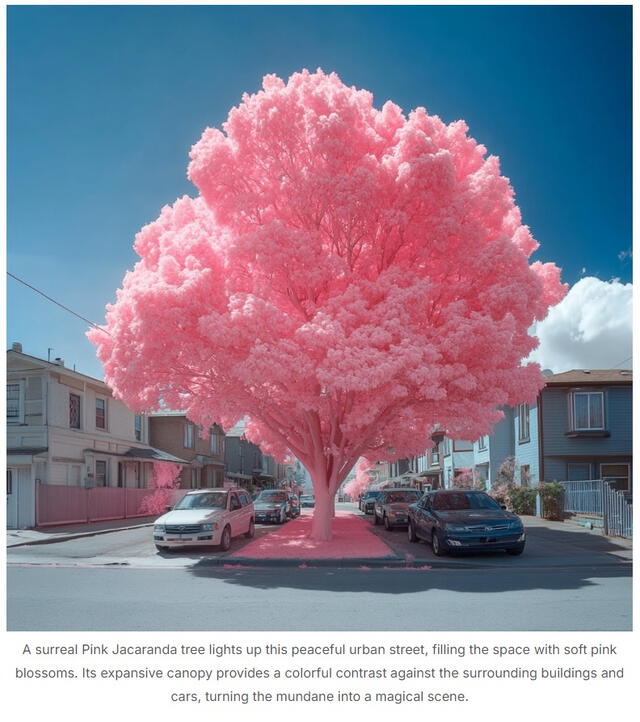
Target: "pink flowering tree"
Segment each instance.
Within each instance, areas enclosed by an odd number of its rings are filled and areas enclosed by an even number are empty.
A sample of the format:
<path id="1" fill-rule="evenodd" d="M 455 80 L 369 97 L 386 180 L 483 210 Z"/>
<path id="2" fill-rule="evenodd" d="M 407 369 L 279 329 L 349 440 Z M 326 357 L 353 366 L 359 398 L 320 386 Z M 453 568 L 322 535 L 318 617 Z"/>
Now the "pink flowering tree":
<path id="1" fill-rule="evenodd" d="M 371 476 L 369 472 L 373 467 L 373 464 L 367 459 L 363 457 L 357 462 L 355 477 L 346 484 L 344 488 L 345 492 L 353 499 L 357 499 L 360 494 L 365 490 L 371 481 Z"/>
<path id="2" fill-rule="evenodd" d="M 477 438 L 502 416 L 496 407 L 531 400 L 542 384 L 539 366 L 520 363 L 538 343 L 526 330 L 565 294 L 556 265 L 528 261 L 538 244 L 522 221 L 508 179 L 500 175 L 499 160 L 469 136 L 464 121 L 447 124 L 421 107 L 406 115 L 391 101 L 376 109 L 371 93 L 345 86 L 336 75 L 303 71 L 285 81 L 266 75 L 261 92 L 245 96 L 220 129 L 207 128 L 192 150 L 188 174 L 200 195 L 180 198 L 137 234 L 134 248 L 141 259 L 125 277 L 114 304 L 108 306 L 105 329 L 89 331 L 113 392 L 135 410 L 148 411 L 162 403 L 182 410 L 205 429 L 218 422 L 226 429 L 246 414 L 246 436 L 278 459 L 293 453 L 311 473 L 316 500 L 311 536 L 317 540 L 330 540 L 335 492 L 360 456 L 383 461 L 423 453 L 436 422 L 456 438 Z"/>
<path id="3" fill-rule="evenodd" d="M 154 489 L 153 493 L 147 496 L 142 500 L 139 511 L 151 515 L 164 513 L 166 507 L 172 503 L 173 491 L 178 486 L 178 480 L 181 470 L 181 465 L 168 462 L 153 462 L 153 475 L 150 481 L 149 486 Z"/>

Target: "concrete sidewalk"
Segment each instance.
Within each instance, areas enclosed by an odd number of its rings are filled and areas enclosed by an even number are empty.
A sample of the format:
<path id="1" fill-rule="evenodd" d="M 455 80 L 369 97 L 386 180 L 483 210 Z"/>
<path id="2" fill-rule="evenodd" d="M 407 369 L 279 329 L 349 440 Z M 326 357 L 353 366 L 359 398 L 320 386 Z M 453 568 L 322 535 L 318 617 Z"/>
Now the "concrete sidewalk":
<path id="1" fill-rule="evenodd" d="M 54 543 L 61 542 L 77 538 L 93 536 L 124 530 L 152 526 L 158 515 L 154 516 L 93 522 L 42 527 L 31 529 L 7 529 L 7 547 Z"/>

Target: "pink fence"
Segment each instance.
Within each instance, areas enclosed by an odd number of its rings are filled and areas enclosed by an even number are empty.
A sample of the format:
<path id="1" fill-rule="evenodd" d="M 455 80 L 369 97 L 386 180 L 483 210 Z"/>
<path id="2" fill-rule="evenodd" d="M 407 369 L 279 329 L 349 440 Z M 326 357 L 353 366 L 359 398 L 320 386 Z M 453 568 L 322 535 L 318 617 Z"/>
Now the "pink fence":
<path id="1" fill-rule="evenodd" d="M 150 515 L 141 511 L 141 506 L 145 498 L 152 495 L 156 489 L 147 489 L 112 487 L 102 487 L 86 488 L 75 486 L 44 484 L 38 484 L 36 491 L 36 525 L 40 526 L 131 518 Z M 188 490 L 176 489 L 173 493 L 173 503 L 177 502 Z"/>

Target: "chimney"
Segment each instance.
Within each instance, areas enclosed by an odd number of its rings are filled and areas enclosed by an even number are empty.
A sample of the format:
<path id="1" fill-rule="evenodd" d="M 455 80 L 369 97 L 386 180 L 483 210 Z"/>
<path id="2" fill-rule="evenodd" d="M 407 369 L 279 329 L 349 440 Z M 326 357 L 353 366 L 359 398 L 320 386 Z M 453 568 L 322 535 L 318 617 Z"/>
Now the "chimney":
<path id="1" fill-rule="evenodd" d="M 21 353 L 23 352 L 22 344 L 19 342 L 13 342 L 12 345 L 12 350 Z"/>
<path id="2" fill-rule="evenodd" d="M 64 359 L 60 358 L 61 357 L 56 357 L 53 362 L 55 364 L 64 367 Z"/>

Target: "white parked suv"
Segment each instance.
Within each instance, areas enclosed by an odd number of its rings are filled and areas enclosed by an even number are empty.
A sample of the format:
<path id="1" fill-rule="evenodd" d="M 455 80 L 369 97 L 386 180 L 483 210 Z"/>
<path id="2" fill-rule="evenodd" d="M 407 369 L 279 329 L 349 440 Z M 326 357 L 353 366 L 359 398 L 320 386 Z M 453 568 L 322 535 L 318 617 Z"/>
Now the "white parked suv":
<path id="1" fill-rule="evenodd" d="M 253 537 L 255 520 L 254 505 L 248 492 L 242 489 L 209 488 L 188 492 L 171 510 L 156 520 L 153 533 L 157 550 L 164 550 L 188 546 L 219 545 L 224 552 L 229 549 L 232 537 L 242 534 L 249 538 Z"/>

